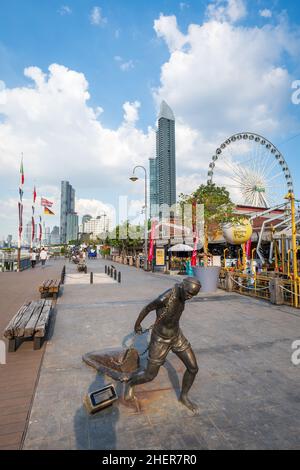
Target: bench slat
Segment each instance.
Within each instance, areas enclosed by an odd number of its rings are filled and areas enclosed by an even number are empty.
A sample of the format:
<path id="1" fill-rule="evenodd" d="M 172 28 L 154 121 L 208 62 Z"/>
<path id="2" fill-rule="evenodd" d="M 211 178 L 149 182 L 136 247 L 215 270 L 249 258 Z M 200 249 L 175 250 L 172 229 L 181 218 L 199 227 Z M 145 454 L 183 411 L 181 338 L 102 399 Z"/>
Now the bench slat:
<path id="1" fill-rule="evenodd" d="M 27 323 L 25 327 L 24 333 L 24 337 L 27 338 L 33 336 L 33 335 L 35 331 L 35 327 L 38 322 L 41 313 L 44 306 L 44 300 L 39 300 L 41 301 L 36 302 L 36 305 L 32 314 L 31 317 Z"/>
<path id="2" fill-rule="evenodd" d="M 14 337 L 14 331 L 20 323 L 22 320 L 23 313 L 24 313 L 30 304 L 32 302 L 29 302 L 22 305 L 19 310 L 16 314 L 11 320 L 5 330 L 3 336 L 9 339 Z"/>
<path id="3" fill-rule="evenodd" d="M 23 314 L 22 319 L 18 326 L 15 328 L 14 329 L 14 336 L 17 337 L 22 337 L 24 336 L 25 328 L 33 313 L 36 306 L 36 302 L 31 302 L 31 303 L 28 307 Z"/>
<path id="4" fill-rule="evenodd" d="M 52 303 L 50 300 L 45 300 L 45 302 L 41 313 L 39 317 L 39 319 L 35 327 L 35 337 L 41 337 L 45 336 L 45 333 L 47 325 L 49 321 L 51 311 L 51 307 Z"/>

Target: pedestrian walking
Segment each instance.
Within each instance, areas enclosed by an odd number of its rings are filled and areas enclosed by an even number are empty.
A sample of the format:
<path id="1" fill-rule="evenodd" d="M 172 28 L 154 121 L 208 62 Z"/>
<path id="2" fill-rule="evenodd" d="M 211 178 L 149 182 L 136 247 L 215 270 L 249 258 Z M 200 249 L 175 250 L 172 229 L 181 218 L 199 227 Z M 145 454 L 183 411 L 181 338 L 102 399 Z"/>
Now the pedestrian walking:
<path id="1" fill-rule="evenodd" d="M 37 255 L 35 251 L 36 250 L 32 250 L 30 254 L 31 267 L 34 268 L 35 268 Z"/>
<path id="2" fill-rule="evenodd" d="M 47 253 L 45 249 L 43 247 L 40 252 L 40 258 L 42 263 L 42 267 L 44 267 L 47 259 Z"/>

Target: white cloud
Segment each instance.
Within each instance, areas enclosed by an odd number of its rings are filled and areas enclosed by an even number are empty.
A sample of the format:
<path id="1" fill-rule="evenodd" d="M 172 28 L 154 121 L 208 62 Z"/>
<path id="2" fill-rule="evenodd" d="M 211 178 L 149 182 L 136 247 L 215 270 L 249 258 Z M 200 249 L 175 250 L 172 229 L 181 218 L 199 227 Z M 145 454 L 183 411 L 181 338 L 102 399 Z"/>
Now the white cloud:
<path id="1" fill-rule="evenodd" d="M 94 6 L 90 14 L 90 20 L 91 24 L 98 26 L 101 26 L 107 23 L 107 18 L 103 17 L 102 13 L 102 9 L 98 6 Z"/>
<path id="2" fill-rule="evenodd" d="M 154 28 L 158 35 L 165 40 L 170 52 L 169 60 L 163 64 L 161 69 L 160 86 L 153 92 L 157 105 L 164 98 L 188 127 L 201 131 L 205 138 L 210 139 L 213 135 L 217 143 L 219 138 L 242 129 L 275 134 L 279 130 L 284 131 L 291 122 L 284 111 L 289 103 L 290 85 L 292 79 L 283 63 L 284 54 L 296 56 L 296 52 L 299 47 L 299 36 L 289 31 L 287 25 L 283 23 L 273 26 L 247 28 L 233 25 L 228 22 L 209 21 L 201 25 L 191 24 L 186 35 L 180 33 L 173 16 L 161 16 L 154 24 Z M 180 39 L 174 47 L 174 37 Z"/>
<path id="3" fill-rule="evenodd" d="M 58 12 L 61 16 L 68 15 L 72 14 L 72 10 L 69 6 L 65 5 L 61 6 L 58 10 Z"/>
<path id="4" fill-rule="evenodd" d="M 89 214 L 93 216 L 91 217 L 96 217 L 101 215 L 105 213 L 112 219 L 113 212 L 111 206 L 108 204 L 106 204 L 99 200 L 95 199 L 76 198 L 76 203 L 75 203 L 77 214 L 78 212 L 79 217 L 79 221 L 81 224 L 81 217 L 84 215 Z"/>
<path id="5" fill-rule="evenodd" d="M 228 21 L 234 23 L 244 18 L 247 14 L 247 10 L 246 5 L 244 0 L 215 0 L 210 4 L 208 6 L 206 11 L 208 18 L 220 22 L 224 21 Z"/>
<path id="6" fill-rule="evenodd" d="M 134 61 L 130 59 L 129 61 L 125 61 L 122 57 L 117 55 L 117 56 L 114 57 L 114 60 L 118 63 L 121 70 L 125 72 L 130 70 L 134 68 Z"/>
<path id="7" fill-rule="evenodd" d="M 154 20 L 154 29 L 156 32 L 157 36 L 165 40 L 171 52 L 181 48 L 185 44 L 186 40 L 185 36 L 180 32 L 178 28 L 176 16 L 172 15 L 173 16 L 165 16 L 161 14 L 158 20 Z"/>
<path id="8" fill-rule="evenodd" d="M 125 113 L 124 114 L 124 122 L 125 122 L 130 125 L 135 125 L 138 120 L 139 116 L 138 114 L 138 110 L 140 107 L 140 102 L 136 101 L 132 103 L 128 102 L 124 103 L 123 108 Z"/>
<path id="9" fill-rule="evenodd" d="M 153 156 L 155 137 L 153 130 L 149 129 L 146 133 L 136 127 L 140 103 L 137 101 L 124 103 L 124 118 L 116 130 L 105 127 L 100 121 L 103 109 L 99 107 L 95 109 L 88 105 L 89 96 L 88 83 L 84 75 L 57 64 L 52 64 L 46 74 L 36 66 L 25 69 L 25 74 L 30 81 L 26 87 L 4 88 L 0 93 L 0 113 L 4 117 L 0 125 L 0 159 L 2 182 L 1 193 L 7 193 L 7 188 L 18 188 L 20 153 L 24 152 L 25 188 L 25 199 L 32 190 L 31 186 L 35 183 L 38 189 L 44 185 L 56 187 L 59 199 L 60 181 L 67 178 L 75 188 L 77 197 L 81 199 L 80 194 L 88 194 L 99 193 L 97 200 L 110 201 L 115 193 L 127 194 L 130 183 L 125 175 L 129 174 L 135 164 L 147 164 L 148 157 Z M 0 211 L 0 234 L 8 223 L 3 219 L 4 215 Z M 15 208 L 12 216 L 16 223 L 9 227 L 16 227 L 17 213 Z M 50 199 L 53 195 L 45 191 L 44 196 Z M 1 99 L 5 92 L 5 100 Z"/>
<path id="10" fill-rule="evenodd" d="M 169 59 L 161 66 L 160 86 L 152 92 L 158 108 L 161 101 L 166 100 L 173 110 L 176 118 L 177 192 L 190 191 L 206 180 L 209 163 L 217 147 L 232 134 L 244 131 L 256 132 L 269 138 L 278 140 L 279 136 L 291 131 L 297 124 L 289 112 L 291 75 L 286 66 L 286 56 L 295 64 L 300 51 L 300 40 L 299 31 L 292 30 L 286 21 L 281 19 L 277 25 L 268 25 L 261 27 L 244 27 L 233 24 L 233 19 L 241 18 L 241 11 L 239 15 L 231 10 L 226 19 L 223 12 L 219 19 L 212 17 L 202 24 L 190 24 L 186 34 L 181 33 L 174 16 L 162 16 L 154 22 L 154 28 L 158 37 L 163 38 L 169 50 Z M 220 2 L 213 4 L 221 6 Z"/>
<path id="11" fill-rule="evenodd" d="M 264 9 L 259 11 L 260 16 L 267 18 L 271 18 L 272 16 L 272 11 L 268 9 Z"/>

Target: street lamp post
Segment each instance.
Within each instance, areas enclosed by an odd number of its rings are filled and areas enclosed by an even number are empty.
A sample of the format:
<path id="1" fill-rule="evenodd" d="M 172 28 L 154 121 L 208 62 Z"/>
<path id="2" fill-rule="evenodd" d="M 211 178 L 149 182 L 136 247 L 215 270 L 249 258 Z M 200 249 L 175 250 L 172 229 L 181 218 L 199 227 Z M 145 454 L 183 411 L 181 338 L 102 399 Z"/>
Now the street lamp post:
<path id="1" fill-rule="evenodd" d="M 138 180 L 138 178 L 135 174 L 135 170 L 138 168 L 144 169 L 143 170 L 145 174 L 145 207 L 144 205 L 145 210 L 144 231 L 144 242 L 145 240 L 144 247 L 144 252 L 145 256 L 144 269 L 147 270 L 148 268 L 148 212 L 147 207 L 148 209 L 147 198 L 147 171 L 145 167 L 140 165 L 136 165 L 133 170 L 132 175 L 129 179 L 134 182 Z"/>

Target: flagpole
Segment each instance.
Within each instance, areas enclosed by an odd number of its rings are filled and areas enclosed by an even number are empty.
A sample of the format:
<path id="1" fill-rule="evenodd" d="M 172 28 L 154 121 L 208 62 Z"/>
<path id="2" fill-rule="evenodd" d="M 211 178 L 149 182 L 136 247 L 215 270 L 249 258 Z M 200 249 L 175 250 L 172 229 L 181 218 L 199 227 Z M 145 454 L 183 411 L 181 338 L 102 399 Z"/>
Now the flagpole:
<path id="1" fill-rule="evenodd" d="M 21 262 L 20 264 L 21 256 L 21 238 L 19 234 L 18 241 L 18 245 L 17 262 L 17 272 L 20 272 L 20 266 Z"/>
<path id="2" fill-rule="evenodd" d="M 22 201 L 23 193 L 24 178 L 23 159 L 23 151 L 21 154 L 20 176 L 19 198 L 18 210 L 19 214 L 19 218 L 18 237 L 18 242 L 17 263 L 17 272 L 20 272 L 21 268 L 21 247 L 22 235 L 23 223 L 22 219 L 23 215 L 23 205 Z"/>

